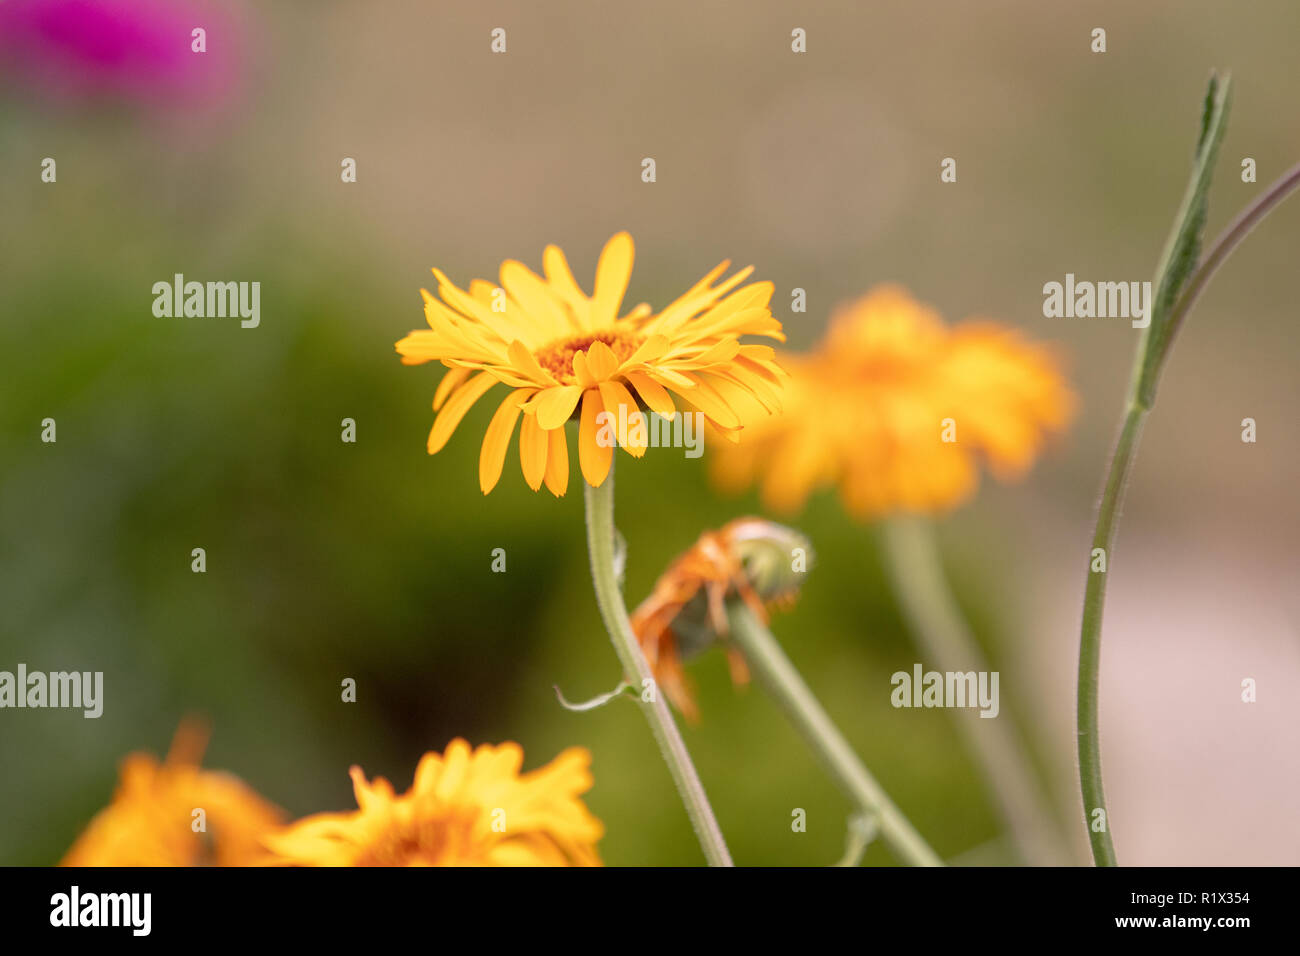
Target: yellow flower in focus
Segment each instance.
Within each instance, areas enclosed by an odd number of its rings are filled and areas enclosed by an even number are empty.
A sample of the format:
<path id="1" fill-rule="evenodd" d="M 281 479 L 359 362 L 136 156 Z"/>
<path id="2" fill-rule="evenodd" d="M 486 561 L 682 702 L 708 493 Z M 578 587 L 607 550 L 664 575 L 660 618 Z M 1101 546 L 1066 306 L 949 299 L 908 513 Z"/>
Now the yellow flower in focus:
<path id="1" fill-rule="evenodd" d="M 972 320 L 947 328 L 938 315 L 897 286 L 880 286 L 836 313 L 824 340 L 809 354 L 779 357 L 791 377 L 783 393 L 784 414 L 748 426 L 739 445 L 722 447 L 713 459 L 713 475 L 719 486 L 737 491 L 757 482 L 764 505 L 786 514 L 799 510 L 813 490 L 837 486 L 848 511 L 865 520 L 894 512 L 935 513 L 968 500 L 977 486 L 980 461 L 1000 480 L 1014 479 L 1029 469 L 1049 436 L 1063 431 L 1072 419 L 1076 402 L 1052 350 L 1026 340 L 1018 331 L 989 321 Z"/>
<path id="2" fill-rule="evenodd" d="M 133 753 L 122 762 L 119 785 L 111 804 L 95 817 L 61 862 L 61 866 L 242 866 L 259 862 L 267 856 L 260 839 L 283 823 L 282 813 L 236 778 L 224 773 L 201 770 L 199 764 L 206 741 L 206 731 L 190 720 L 180 726 L 165 762 L 160 764 L 151 754 Z M 204 811 L 204 831 L 194 832 L 196 808 Z"/>
<path id="3" fill-rule="evenodd" d="M 448 745 L 444 756 L 428 752 L 419 762 L 411 789 L 398 797 L 389 782 L 381 777 L 368 782 L 358 766 L 351 770 L 358 811 L 318 814 L 299 821 L 265 840 L 279 864 L 311 866 L 600 866 L 595 844 L 603 835 L 603 827 L 578 797 L 592 786 L 587 750 L 569 747 L 547 766 L 521 775 L 523 752 L 518 744 L 483 745 L 472 751 L 466 741 L 457 738 Z"/>
<path id="4" fill-rule="evenodd" d="M 544 483 L 558 497 L 567 491 L 569 467 L 565 423 L 578 411 L 579 464 L 585 481 L 598 487 L 609 473 L 613 443 L 598 441 L 600 413 L 608 411 L 617 442 L 636 458 L 648 447 L 642 406 L 670 420 L 678 409 L 700 411 L 706 420 L 732 441 L 749 421 L 779 408 L 780 373 L 769 345 L 740 343 L 740 336 L 757 335 L 784 341 L 780 322 L 770 314 L 771 282 L 740 285 L 753 271 L 749 267 L 714 285 L 730 264 L 722 263 L 658 315 L 643 303 L 620 317 L 635 254 L 632 239 L 625 231 L 612 237 L 601 252 L 591 297 L 578 286 L 560 249 L 549 245 L 544 252 L 544 277 L 512 259 L 501 264 L 499 285 L 476 279 L 463 291 L 437 269 L 438 297 L 422 289 L 429 330 L 415 330 L 395 344 L 404 364 L 439 361 L 448 368 L 432 401 L 437 416 L 427 442 L 430 455 L 442 449 L 468 410 L 497 383 L 512 389 L 498 404 L 481 447 L 479 479 L 485 495 L 497 484 L 515 427 L 520 419 L 519 458 L 525 481 L 535 491 Z"/>

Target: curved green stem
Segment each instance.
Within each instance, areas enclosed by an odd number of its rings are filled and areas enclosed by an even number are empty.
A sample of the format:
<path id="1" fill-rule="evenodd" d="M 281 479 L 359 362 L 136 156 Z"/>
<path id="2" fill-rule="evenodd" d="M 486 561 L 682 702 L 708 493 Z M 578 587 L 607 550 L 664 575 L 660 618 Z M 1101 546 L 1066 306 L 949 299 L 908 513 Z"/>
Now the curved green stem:
<path id="1" fill-rule="evenodd" d="M 897 517 L 885 523 L 881 529 L 886 568 L 902 610 L 920 650 L 940 672 L 988 672 L 988 666 L 947 583 L 931 526 L 922 519 Z M 976 759 L 1023 861 L 1035 865 L 1060 864 L 1062 853 L 1053 819 L 1046 807 L 1039 781 L 1026 760 L 1009 717 L 986 720 L 975 709 L 966 709 L 955 715 L 959 730 Z"/>
<path id="2" fill-rule="evenodd" d="M 595 593 L 601 616 L 626 675 L 641 689 L 654 679 L 631 627 L 615 570 L 614 477 L 612 468 L 599 488 L 584 482 L 587 537 Z M 642 696 L 638 699 L 685 806 L 708 863 L 714 866 L 733 866 L 732 861 L 708 799 L 683 740 L 663 697 L 656 692 L 648 703 Z"/>
<path id="3" fill-rule="evenodd" d="M 1080 645 L 1077 696 L 1077 740 L 1080 777 L 1086 822 L 1095 863 L 1099 866 L 1117 866 L 1106 808 L 1102 779 L 1098 722 L 1100 635 L 1110 557 L 1125 490 L 1147 412 L 1139 403 L 1131 402 L 1127 409 L 1121 431 L 1114 450 L 1099 508 L 1090 557 L 1090 568 L 1085 593 Z"/>
<path id="4" fill-rule="evenodd" d="M 1300 186 L 1300 163 L 1286 172 L 1230 224 L 1186 282 L 1167 318 L 1159 317 L 1165 330 L 1154 356 L 1146 356 L 1151 338 L 1148 334 L 1140 342 L 1123 423 L 1106 478 L 1093 539 L 1080 636 L 1077 730 L 1081 789 L 1094 860 L 1098 866 L 1115 866 L 1116 860 L 1103 791 L 1098 726 L 1098 684 L 1102 619 L 1111 553 L 1127 483 L 1133 464 L 1144 422 L 1154 400 L 1155 386 L 1176 332 L 1212 276 L 1249 232 L 1277 205 Z M 1105 565 L 1097 563 L 1097 549 L 1102 549 Z"/>
<path id="5" fill-rule="evenodd" d="M 942 862 L 869 772 L 831 720 L 769 631 L 743 603 L 734 601 L 728 605 L 730 637 L 740 648 L 757 680 L 775 700 L 814 751 L 836 784 L 865 816 L 877 822 L 880 835 L 900 859 L 912 865 L 925 866 L 943 866 Z"/>

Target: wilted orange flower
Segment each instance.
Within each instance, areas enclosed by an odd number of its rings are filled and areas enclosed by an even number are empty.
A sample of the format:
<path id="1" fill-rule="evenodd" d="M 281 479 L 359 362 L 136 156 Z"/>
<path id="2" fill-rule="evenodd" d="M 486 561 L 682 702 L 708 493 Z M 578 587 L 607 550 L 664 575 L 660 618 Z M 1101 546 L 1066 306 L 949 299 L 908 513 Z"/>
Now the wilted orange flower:
<path id="1" fill-rule="evenodd" d="M 767 606 L 792 604 L 812 557 L 809 542 L 796 532 L 758 517 L 735 519 L 719 530 L 704 532 L 693 547 L 672 562 L 631 617 L 631 625 L 658 683 L 668 698 L 689 721 L 698 720 L 698 707 L 683 668 L 683 659 L 695 655 L 729 633 L 725 602 L 733 597 L 743 600 L 760 621 L 767 622 Z M 750 675 L 744 658 L 733 644 L 727 650 L 732 679 L 737 684 L 747 684 Z"/>
<path id="2" fill-rule="evenodd" d="M 398 797 L 389 782 L 381 777 L 368 782 L 359 766 L 350 770 L 359 809 L 351 812 L 318 814 L 299 821 L 264 841 L 282 864 L 312 866 L 528 866 L 601 865 L 595 846 L 604 829 L 578 796 L 592 786 L 587 750 L 569 747 L 545 767 L 520 775 L 523 754 L 519 744 L 483 745 L 472 751 L 466 741 L 457 738 L 448 745 L 444 756 L 428 752 L 419 762 L 411 789 Z"/>
<path id="3" fill-rule="evenodd" d="M 579 461 L 584 480 L 596 487 L 605 480 L 613 456 L 612 443 L 598 441 L 600 413 L 609 410 L 617 442 L 636 458 L 648 447 L 641 406 L 671 420 L 679 405 L 698 412 L 730 440 L 755 416 L 779 408 L 780 373 L 769 345 L 740 343 L 740 336 L 757 335 L 784 341 L 781 326 L 767 307 L 774 288 L 769 281 L 740 286 L 753 270 L 749 267 L 713 286 L 730 262 L 722 263 L 657 315 L 644 303 L 619 317 L 633 264 L 634 246 L 626 232 L 611 237 L 598 261 L 593 296 L 579 288 L 560 249 L 550 245 L 544 251 L 544 278 L 513 259 L 501 264 L 500 285 L 475 279 L 464 292 L 437 269 L 438 297 L 422 289 L 429 330 L 415 330 L 395 345 L 405 365 L 438 360 L 449 369 L 436 390 L 433 406 L 438 413 L 428 440 L 429 454 L 440 451 L 468 410 L 494 385 L 503 384 L 512 389 L 499 404 L 487 430 L 480 454 L 479 483 L 485 495 L 497 484 L 514 428 L 522 413 L 518 453 L 525 481 L 535 491 L 544 483 L 557 496 L 566 493 L 569 468 L 565 424 L 580 406 Z"/>
<path id="4" fill-rule="evenodd" d="M 968 320 L 949 329 L 935 312 L 898 287 L 886 284 L 837 312 L 823 341 L 809 354 L 779 357 L 791 376 L 784 393 L 784 414 L 751 424 L 738 445 L 722 447 L 713 459 L 713 477 L 723 487 L 736 491 L 756 482 L 765 505 L 786 514 L 799 510 L 813 490 L 836 485 L 849 512 L 868 519 L 898 511 L 929 513 L 945 510 L 970 498 L 978 484 L 978 463 L 984 462 L 995 477 L 1008 481 L 1026 472 L 1050 434 L 1062 431 L 1072 418 L 1076 400 L 1051 349 L 1028 341 L 1018 331 L 986 320 Z"/>
<path id="5" fill-rule="evenodd" d="M 61 866 L 240 866 L 254 863 L 267 856 L 259 840 L 282 823 L 282 813 L 236 778 L 226 773 L 201 770 L 199 765 L 208 734 L 194 721 L 185 721 L 178 730 L 165 762 L 161 764 L 150 754 L 132 753 L 122 763 L 119 785 L 111 804 L 94 818 L 62 860 Z M 203 827 L 195 832 L 200 819 Z"/>

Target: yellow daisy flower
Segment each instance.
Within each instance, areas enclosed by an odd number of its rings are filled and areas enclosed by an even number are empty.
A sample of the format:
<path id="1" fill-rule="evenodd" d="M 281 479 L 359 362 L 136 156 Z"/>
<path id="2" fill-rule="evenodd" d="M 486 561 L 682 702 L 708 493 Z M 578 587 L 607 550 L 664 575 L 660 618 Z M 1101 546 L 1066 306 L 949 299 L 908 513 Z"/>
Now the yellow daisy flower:
<path id="1" fill-rule="evenodd" d="M 1076 403 L 1055 355 L 1046 347 L 1028 342 L 1018 331 L 989 321 L 969 320 L 949 329 L 935 312 L 896 286 L 880 286 L 835 314 L 823 342 L 811 354 L 779 357 L 791 377 L 784 392 L 784 414 L 751 424 L 739 445 L 724 447 L 713 459 L 713 477 L 724 488 L 737 491 L 757 482 L 765 506 L 782 513 L 797 512 L 813 490 L 837 486 L 847 509 L 858 518 L 873 518 L 897 511 L 934 513 L 956 506 L 974 494 L 981 460 L 998 479 L 1011 480 L 1028 470 L 1050 434 L 1061 432 L 1071 421 Z"/>
<path id="2" fill-rule="evenodd" d="M 774 286 L 769 282 L 740 285 L 753 271 L 749 267 L 714 285 L 731 263 L 725 261 L 657 315 L 644 303 L 619 316 L 632 268 L 635 246 L 626 231 L 612 237 L 601 252 L 591 297 L 578 286 L 560 249 L 549 245 L 544 251 L 544 277 L 511 259 L 501 265 L 499 286 L 477 279 L 462 291 L 435 267 L 439 295 L 422 290 L 429 330 L 415 330 L 395 344 L 405 365 L 438 360 L 449 369 L 438 386 L 432 406 L 438 413 L 427 442 L 430 455 L 442 449 L 468 410 L 497 383 L 512 389 L 497 407 L 482 444 L 479 473 L 481 490 L 486 494 L 497 484 L 516 423 L 521 419 L 518 456 L 526 483 L 535 491 L 544 483 L 558 497 L 567 490 L 569 466 L 565 424 L 577 412 L 579 419 L 579 462 L 584 480 L 598 487 L 609 472 L 614 442 L 600 439 L 602 423 L 631 455 L 641 457 L 648 446 L 642 407 L 671 420 L 679 407 L 701 412 L 706 420 L 732 441 L 751 419 L 779 408 L 780 373 L 769 345 L 740 343 L 740 336 L 757 335 L 784 341 L 781 325 L 768 308 Z"/>
<path id="3" fill-rule="evenodd" d="M 520 775 L 523 754 L 519 744 L 483 745 L 472 751 L 466 741 L 457 738 L 448 745 L 444 756 L 428 752 L 419 762 L 411 789 L 399 797 L 385 778 L 368 782 L 359 766 L 350 770 L 359 809 L 351 812 L 318 814 L 304 819 L 264 840 L 280 864 L 312 866 L 600 866 L 595 844 L 603 835 L 603 827 L 578 797 L 592 786 L 587 750 L 569 747 L 545 767 Z"/>
<path id="4" fill-rule="evenodd" d="M 165 762 L 160 764 L 151 754 L 133 753 L 122 762 L 119 786 L 109 807 L 97 814 L 61 862 L 61 866 L 240 866 L 254 864 L 267 856 L 260 839 L 283 823 L 282 813 L 233 776 L 198 768 L 207 734 L 196 722 L 187 721 L 179 728 Z M 195 832 L 196 809 L 203 809 L 204 829 Z"/>

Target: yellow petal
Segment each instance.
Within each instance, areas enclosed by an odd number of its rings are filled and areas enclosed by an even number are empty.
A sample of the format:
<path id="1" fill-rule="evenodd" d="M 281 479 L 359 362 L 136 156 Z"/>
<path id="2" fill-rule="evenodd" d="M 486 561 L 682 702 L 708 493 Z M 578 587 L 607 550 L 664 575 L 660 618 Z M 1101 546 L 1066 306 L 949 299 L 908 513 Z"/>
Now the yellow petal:
<path id="1" fill-rule="evenodd" d="M 451 392 L 467 379 L 472 370 L 468 368 L 455 368 L 450 370 L 444 375 L 437 388 L 433 401 L 433 410 L 438 411 L 442 406 Z"/>
<path id="2" fill-rule="evenodd" d="M 632 395 L 620 381 L 605 381 L 600 384 L 599 388 L 605 409 L 613 418 L 612 425 L 616 428 L 618 443 L 635 457 L 642 457 L 646 451 L 648 436 L 644 421 L 642 421 L 642 430 L 638 441 L 633 417 L 642 415 Z"/>
<path id="3" fill-rule="evenodd" d="M 632 269 L 634 254 L 633 242 L 628 232 L 619 232 L 607 242 L 598 261 L 594 292 L 592 299 L 592 323 L 597 328 L 610 323 L 616 318 L 626 290 Z"/>
<path id="4" fill-rule="evenodd" d="M 543 430 L 550 431 L 561 427 L 571 415 L 582 393 L 582 388 L 578 386 L 558 386 L 540 391 L 533 404 L 538 423 Z"/>
<path id="5" fill-rule="evenodd" d="M 486 280 L 482 279 L 472 279 L 467 290 L 472 298 L 491 307 L 494 292 L 497 287 Z"/>
<path id="6" fill-rule="evenodd" d="M 713 304 L 719 298 L 749 276 L 754 271 L 752 266 L 746 267 L 715 287 L 709 287 L 710 282 L 730 266 L 730 261 L 725 261 L 720 266 L 716 267 L 693 287 L 663 310 L 651 323 L 653 331 L 666 331 L 677 328 L 686 320 Z"/>
<path id="7" fill-rule="evenodd" d="M 740 345 L 736 338 L 725 338 L 712 346 L 703 353 L 692 360 L 693 364 L 700 366 L 723 363 L 729 361 L 736 356 L 739 351 Z"/>
<path id="8" fill-rule="evenodd" d="M 569 322 L 562 305 L 556 299 L 551 289 L 543 280 L 521 263 L 508 259 L 501 266 L 500 275 L 503 287 L 512 299 L 516 301 L 528 316 L 530 323 L 537 326 L 541 342 L 562 335 L 569 329 Z"/>
<path id="9" fill-rule="evenodd" d="M 440 359 L 447 350 L 443 338 L 430 330 L 416 330 L 411 332 L 395 344 L 395 349 L 402 358 L 402 365 L 414 365 L 429 361 Z"/>
<path id="10" fill-rule="evenodd" d="M 435 752 L 426 752 L 418 762 L 412 786 L 412 793 L 423 795 L 432 792 L 435 787 L 442 768 L 442 760 L 441 755 Z"/>
<path id="11" fill-rule="evenodd" d="M 611 349 L 603 341 L 594 341 L 587 350 L 587 365 L 596 385 L 612 378 L 618 370 L 618 361 Z"/>
<path id="12" fill-rule="evenodd" d="M 663 384 L 671 386 L 676 389 L 693 389 L 696 384 L 695 380 L 677 371 L 665 367 L 653 366 L 647 370 L 651 377 Z"/>
<path id="13" fill-rule="evenodd" d="M 763 363 L 774 362 L 776 358 L 776 352 L 773 347 L 761 344 L 744 344 L 740 347 L 739 354 L 744 358 Z"/>
<path id="14" fill-rule="evenodd" d="M 473 318 L 484 324 L 489 328 L 493 327 L 502 314 L 493 312 L 488 301 L 481 300 L 455 285 L 440 269 L 434 267 L 432 271 L 439 281 L 439 294 L 445 303 L 465 316 Z"/>
<path id="15" fill-rule="evenodd" d="M 518 371 L 532 381 L 542 385 L 551 385 L 556 384 L 554 377 L 543 369 L 522 341 L 516 339 L 508 346 L 508 357 Z"/>
<path id="16" fill-rule="evenodd" d="M 637 391 L 644 402 L 650 409 L 666 419 L 671 420 L 675 417 L 675 406 L 670 395 L 664 387 L 644 373 L 638 372 L 627 372 L 625 376 Z"/>
<path id="17" fill-rule="evenodd" d="M 528 486 L 535 491 L 540 488 L 547 466 L 547 457 L 548 441 L 546 432 L 539 426 L 536 414 L 526 414 L 521 424 L 519 444 L 519 450 L 521 469 Z"/>
<path id="18" fill-rule="evenodd" d="M 597 432 L 603 428 L 607 429 L 611 427 L 598 425 L 596 419 L 604 409 L 599 391 L 593 388 L 586 391 L 583 396 L 581 419 L 579 425 L 579 449 L 580 467 L 585 480 L 594 487 L 601 485 L 608 474 L 613 454 L 612 443 L 603 444 L 597 441 Z"/>
<path id="19" fill-rule="evenodd" d="M 597 381 L 591 373 L 586 353 L 579 351 L 574 353 L 572 360 L 572 368 L 580 386 L 585 389 L 594 386 Z"/>
<path id="20" fill-rule="evenodd" d="M 644 362 L 651 362 L 660 357 L 667 352 L 671 343 L 669 339 L 662 335 L 651 335 L 643 342 L 639 346 L 627 360 L 626 365 L 634 365 Z"/>
<path id="21" fill-rule="evenodd" d="M 710 373 L 715 379 L 720 378 L 739 388 L 741 392 L 757 400 L 764 410 L 770 413 L 778 413 L 781 409 L 780 390 L 758 374 L 740 364 L 736 363 L 726 369 Z M 724 393 L 724 397 L 734 408 L 738 405 L 733 399 L 733 394 Z M 754 419 L 751 408 L 748 419 Z"/>
<path id="22" fill-rule="evenodd" d="M 472 752 L 468 742 L 461 738 L 455 738 L 446 747 L 443 754 L 443 767 L 431 795 L 437 804 L 447 804 L 463 784 L 470 768 Z"/>
<path id="23" fill-rule="evenodd" d="M 488 391 L 498 381 L 488 373 L 480 372 L 455 391 L 438 414 L 430 434 L 427 445 L 429 454 L 434 454 L 444 446 L 459 423 L 472 405 Z"/>
<path id="24" fill-rule="evenodd" d="M 521 412 L 520 403 L 531 390 L 519 389 L 510 393 L 498 408 L 489 425 L 482 445 L 479 467 L 480 487 L 485 495 L 491 491 L 499 479 L 510 440 L 517 419 Z"/>
<path id="25" fill-rule="evenodd" d="M 697 378 L 695 386 L 685 398 L 717 425 L 725 429 L 734 429 L 740 427 L 741 423 L 735 412 L 712 386 Z"/>
<path id="26" fill-rule="evenodd" d="M 742 354 L 735 359 L 736 365 L 746 368 L 760 376 L 773 385 L 782 386 L 782 374 L 789 375 L 774 362 L 763 362 L 747 358 Z"/>
<path id="27" fill-rule="evenodd" d="M 574 278 L 570 269 L 563 251 L 553 244 L 545 247 L 543 260 L 545 276 L 552 290 L 566 302 L 578 318 L 577 328 L 585 328 L 588 310 L 588 298 Z"/>
<path id="28" fill-rule="evenodd" d="M 546 487 L 558 498 L 566 494 L 569 471 L 569 465 L 565 427 L 563 425 L 555 429 L 546 432 L 548 439 L 548 451 L 545 476 Z"/>

